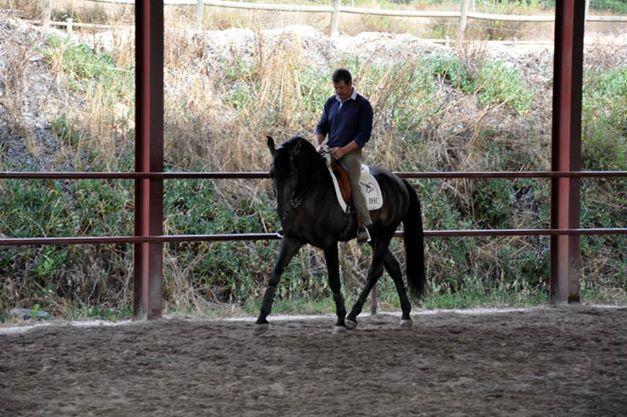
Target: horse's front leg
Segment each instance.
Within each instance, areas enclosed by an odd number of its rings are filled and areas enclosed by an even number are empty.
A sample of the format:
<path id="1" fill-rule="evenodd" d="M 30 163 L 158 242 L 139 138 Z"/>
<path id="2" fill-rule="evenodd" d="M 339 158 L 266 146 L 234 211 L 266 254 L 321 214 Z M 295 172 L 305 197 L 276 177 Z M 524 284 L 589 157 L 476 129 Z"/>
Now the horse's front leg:
<path id="1" fill-rule="evenodd" d="M 272 271 L 264 296 L 259 317 L 255 323 L 259 325 L 258 330 L 265 330 L 269 324 L 266 318 L 271 312 L 272 306 L 275 296 L 277 287 L 281 276 L 285 268 L 296 253 L 303 245 L 302 243 L 294 239 L 284 238 L 281 243 L 279 257 Z"/>
<path id="2" fill-rule="evenodd" d="M 345 322 L 346 311 L 343 297 L 341 291 L 341 286 L 339 268 L 338 248 L 336 242 L 332 246 L 324 250 L 326 263 L 328 272 L 329 285 L 332 291 L 332 292 L 336 307 L 337 320 L 336 325 L 336 331 L 341 331 L 346 329 Z"/>

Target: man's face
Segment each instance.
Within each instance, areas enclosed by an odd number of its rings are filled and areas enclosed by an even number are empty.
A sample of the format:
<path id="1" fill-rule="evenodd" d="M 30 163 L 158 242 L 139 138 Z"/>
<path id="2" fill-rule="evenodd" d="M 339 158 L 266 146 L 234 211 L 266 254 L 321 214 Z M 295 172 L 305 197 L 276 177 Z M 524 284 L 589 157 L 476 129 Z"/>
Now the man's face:
<path id="1" fill-rule="evenodd" d="M 346 84 L 344 80 L 340 80 L 339 82 L 333 84 L 334 86 L 335 92 L 339 97 L 342 101 L 346 100 L 351 97 L 352 91 L 352 83 L 350 83 Z"/>

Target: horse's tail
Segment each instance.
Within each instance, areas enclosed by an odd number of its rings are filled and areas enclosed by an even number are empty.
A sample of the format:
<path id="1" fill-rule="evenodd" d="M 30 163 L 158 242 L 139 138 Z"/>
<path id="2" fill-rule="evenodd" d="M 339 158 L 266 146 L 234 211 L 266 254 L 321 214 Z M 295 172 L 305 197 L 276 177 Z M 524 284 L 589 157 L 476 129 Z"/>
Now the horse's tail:
<path id="1" fill-rule="evenodd" d="M 416 191 L 411 184 L 403 180 L 408 191 L 409 197 L 409 208 L 403 220 L 404 228 L 404 236 L 406 259 L 407 278 L 409 289 L 414 296 L 419 297 L 423 294 L 426 281 L 424 259 L 424 249 L 421 207 Z"/>

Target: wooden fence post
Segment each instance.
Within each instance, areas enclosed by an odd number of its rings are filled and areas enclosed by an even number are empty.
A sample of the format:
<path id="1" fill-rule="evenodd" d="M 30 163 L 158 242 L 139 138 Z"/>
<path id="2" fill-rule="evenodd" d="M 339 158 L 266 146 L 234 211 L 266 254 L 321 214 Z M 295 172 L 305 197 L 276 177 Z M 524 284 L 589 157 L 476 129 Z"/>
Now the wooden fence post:
<path id="1" fill-rule="evenodd" d="M 66 25 L 68 35 L 73 33 L 73 19 L 68 17 L 66 20 Z"/>
<path id="2" fill-rule="evenodd" d="M 203 17 L 204 13 L 204 0 L 197 0 L 195 14 L 195 29 L 199 30 L 200 29 L 202 28 Z"/>
<path id="3" fill-rule="evenodd" d="M 469 6 L 470 0 L 461 0 L 460 13 L 460 17 L 457 41 L 459 47 L 464 39 L 464 34 L 466 27 L 467 21 L 467 17 Z"/>
<path id="4" fill-rule="evenodd" d="M 42 16 L 41 18 L 42 22 L 42 26 L 47 29 L 50 25 L 51 11 L 51 0 L 42 0 Z"/>
<path id="5" fill-rule="evenodd" d="M 330 33 L 330 37 L 334 37 L 338 36 L 339 32 L 339 21 L 340 15 L 339 11 L 341 3 L 341 0 L 333 0 L 333 10 L 331 18 Z"/>

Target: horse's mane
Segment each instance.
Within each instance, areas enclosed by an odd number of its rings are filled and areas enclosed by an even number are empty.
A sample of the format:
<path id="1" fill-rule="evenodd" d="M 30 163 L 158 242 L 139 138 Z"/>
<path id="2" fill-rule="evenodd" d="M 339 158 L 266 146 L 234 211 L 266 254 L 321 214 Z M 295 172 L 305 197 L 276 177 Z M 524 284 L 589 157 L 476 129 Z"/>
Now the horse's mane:
<path id="1" fill-rule="evenodd" d="M 291 161 L 301 177 L 304 172 L 307 177 L 316 176 L 326 173 L 326 166 L 324 158 L 319 154 L 311 143 L 305 139 L 299 136 L 295 136 L 283 143 L 277 150 L 277 156 L 279 160 L 279 164 L 283 166 L 286 162 Z"/>

